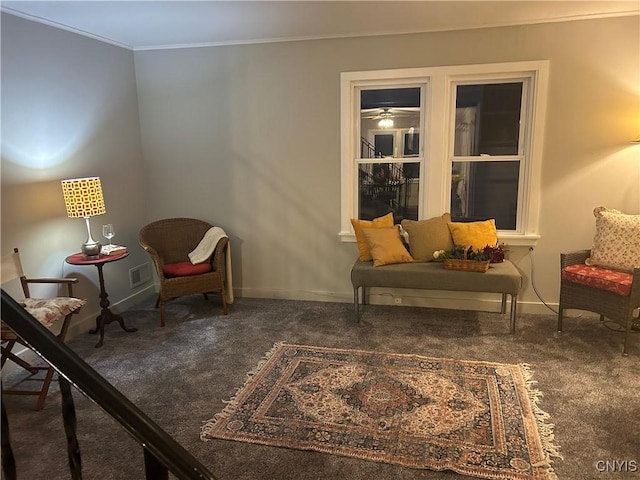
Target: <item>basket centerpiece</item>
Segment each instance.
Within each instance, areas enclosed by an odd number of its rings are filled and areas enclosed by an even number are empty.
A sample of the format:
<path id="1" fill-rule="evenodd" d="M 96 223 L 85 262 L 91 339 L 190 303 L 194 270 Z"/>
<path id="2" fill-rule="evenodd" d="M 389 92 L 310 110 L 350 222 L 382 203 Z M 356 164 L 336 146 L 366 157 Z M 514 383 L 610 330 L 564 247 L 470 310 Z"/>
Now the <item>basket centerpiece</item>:
<path id="1" fill-rule="evenodd" d="M 434 259 L 443 261 L 444 269 L 480 272 L 487 272 L 490 263 L 496 263 L 504 261 L 504 249 L 502 245 L 492 246 L 488 245 L 481 249 L 474 250 L 471 246 L 464 246 L 456 245 L 452 250 L 440 250 L 433 253 Z"/>

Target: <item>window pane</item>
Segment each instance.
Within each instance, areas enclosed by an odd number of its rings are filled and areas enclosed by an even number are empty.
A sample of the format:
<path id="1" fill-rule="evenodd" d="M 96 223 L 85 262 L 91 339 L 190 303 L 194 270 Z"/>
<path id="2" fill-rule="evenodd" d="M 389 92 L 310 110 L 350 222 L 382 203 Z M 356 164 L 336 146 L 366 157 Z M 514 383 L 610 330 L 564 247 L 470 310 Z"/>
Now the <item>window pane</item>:
<path id="1" fill-rule="evenodd" d="M 514 230 L 516 226 L 519 174 L 520 161 L 487 161 L 485 162 L 453 162 L 452 167 L 451 204 L 450 209 L 453 221 L 477 221 L 495 218 L 497 228 L 501 230 Z"/>
<path id="2" fill-rule="evenodd" d="M 359 171 L 358 196 L 359 202 L 359 218 L 369 220 L 393 212 L 395 224 L 404 219 L 418 220 L 419 177 L 420 167 L 419 162 L 410 162 L 408 163 L 375 163 L 359 164 Z"/>
<path id="3" fill-rule="evenodd" d="M 521 100 L 523 88 L 523 82 L 513 83 L 486 84 L 474 85 L 458 85 L 456 92 L 455 138 L 454 151 L 454 156 L 476 156 L 481 154 L 496 155 L 518 155 L 521 108 Z"/>
<path id="4" fill-rule="evenodd" d="M 403 144 L 403 157 L 411 157 L 419 155 L 419 133 L 415 132 L 415 130 L 412 126 L 408 131 L 404 133 Z"/>
<path id="5" fill-rule="evenodd" d="M 394 152 L 394 134 L 374 134 L 374 144 L 375 150 L 379 154 L 375 156 L 382 157 L 393 156 Z"/>
<path id="6" fill-rule="evenodd" d="M 361 146 L 361 158 L 418 156 L 419 150 L 420 115 L 421 93 L 420 87 L 405 88 L 365 89 L 360 90 L 360 105 L 361 109 L 360 122 Z M 409 139 L 404 139 L 409 132 L 417 132 Z M 409 146 L 404 143 L 410 141 Z"/>

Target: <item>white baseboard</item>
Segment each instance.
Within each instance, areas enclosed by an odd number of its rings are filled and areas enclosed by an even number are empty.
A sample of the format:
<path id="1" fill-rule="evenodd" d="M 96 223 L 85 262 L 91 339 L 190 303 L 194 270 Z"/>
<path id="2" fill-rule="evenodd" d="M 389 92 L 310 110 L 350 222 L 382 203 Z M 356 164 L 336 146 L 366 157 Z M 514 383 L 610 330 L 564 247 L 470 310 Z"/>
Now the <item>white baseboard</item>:
<path id="1" fill-rule="evenodd" d="M 284 290 L 243 288 L 234 288 L 234 296 L 236 297 L 276 299 L 285 300 L 315 301 L 334 302 L 344 303 L 353 301 L 353 293 L 346 293 L 323 291 Z"/>
<path id="2" fill-rule="evenodd" d="M 404 289 L 385 289 L 373 287 L 369 289 L 368 300 L 370 304 L 424 307 L 495 312 L 500 312 L 501 296 L 497 294 L 489 294 L 462 292 L 432 291 Z M 241 288 L 233 290 L 236 297 L 263 298 L 316 301 L 339 302 L 349 303 L 353 302 L 353 292 L 300 291 Z M 558 303 L 548 303 L 548 308 L 543 302 L 518 301 L 517 312 L 531 314 L 556 314 Z M 507 312 L 510 308 L 510 296 L 507 296 Z M 402 300 L 400 304 L 395 304 L 398 298 Z"/>

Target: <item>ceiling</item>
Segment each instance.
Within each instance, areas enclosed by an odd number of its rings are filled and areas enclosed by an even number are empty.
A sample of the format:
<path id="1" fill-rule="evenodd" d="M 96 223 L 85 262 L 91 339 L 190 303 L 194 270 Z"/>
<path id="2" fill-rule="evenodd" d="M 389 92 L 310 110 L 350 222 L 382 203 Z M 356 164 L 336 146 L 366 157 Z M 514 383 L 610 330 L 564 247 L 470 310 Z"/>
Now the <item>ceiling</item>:
<path id="1" fill-rule="evenodd" d="M 32 1 L 4 1 L 0 2 L 2 11 L 85 35 L 134 50 L 238 44 L 439 31 L 561 21 L 608 16 L 640 14 L 640 0 L 624 1 L 486 1 L 482 0 L 462 1 L 198 1 Z"/>

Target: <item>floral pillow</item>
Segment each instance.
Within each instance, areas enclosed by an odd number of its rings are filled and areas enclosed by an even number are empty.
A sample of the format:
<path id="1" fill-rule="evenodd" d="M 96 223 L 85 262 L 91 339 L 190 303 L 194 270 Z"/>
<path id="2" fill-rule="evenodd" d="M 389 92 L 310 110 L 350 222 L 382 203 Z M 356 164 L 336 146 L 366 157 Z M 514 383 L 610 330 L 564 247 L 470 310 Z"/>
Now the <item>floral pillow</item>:
<path id="1" fill-rule="evenodd" d="M 86 300 L 72 297 L 56 297 L 48 299 L 26 298 L 22 303 L 26 310 L 44 326 L 48 328 L 53 325 L 56 321 L 64 317 L 70 313 L 78 309 L 86 303 Z"/>
<path id="2" fill-rule="evenodd" d="M 633 271 L 634 267 L 640 267 L 640 215 L 633 215 L 625 214 L 617 210 L 599 206 L 594 209 L 594 215 L 596 219 L 596 231 L 590 256 L 585 263 L 589 265 L 623 271 Z"/>

